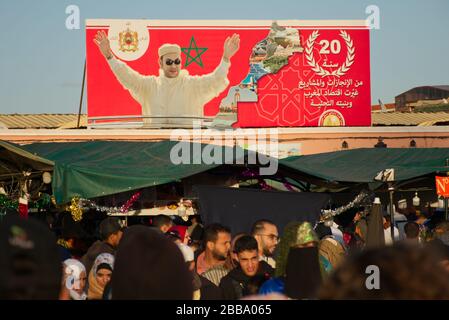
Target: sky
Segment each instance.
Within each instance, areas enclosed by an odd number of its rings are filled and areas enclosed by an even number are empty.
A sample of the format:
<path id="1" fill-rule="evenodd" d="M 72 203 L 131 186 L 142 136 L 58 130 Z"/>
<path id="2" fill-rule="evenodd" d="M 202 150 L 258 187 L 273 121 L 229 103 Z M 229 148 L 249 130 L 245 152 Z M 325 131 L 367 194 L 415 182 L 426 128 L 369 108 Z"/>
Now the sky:
<path id="1" fill-rule="evenodd" d="M 394 102 L 395 96 L 416 86 L 429 85 L 449 85 L 449 0 L 368 0 L 274 0 L 228 0 L 224 1 L 208 0 L 174 0 L 164 1 L 142 0 L 38 0 L 0 0 L 0 114 L 21 113 L 78 113 L 85 54 L 85 41 L 84 20 L 101 18 L 126 19 L 215 19 L 286 20 L 290 19 L 309 20 L 363 20 L 367 18 L 366 7 L 370 5 L 378 5 L 380 16 L 380 30 L 371 30 L 371 93 L 373 105 L 380 99 L 385 103 Z M 67 18 L 66 9 L 70 5 L 77 5 L 80 10 L 81 26 L 79 30 L 67 30 L 65 23 Z M 82 113 L 86 113 L 86 105 L 84 101 Z"/>

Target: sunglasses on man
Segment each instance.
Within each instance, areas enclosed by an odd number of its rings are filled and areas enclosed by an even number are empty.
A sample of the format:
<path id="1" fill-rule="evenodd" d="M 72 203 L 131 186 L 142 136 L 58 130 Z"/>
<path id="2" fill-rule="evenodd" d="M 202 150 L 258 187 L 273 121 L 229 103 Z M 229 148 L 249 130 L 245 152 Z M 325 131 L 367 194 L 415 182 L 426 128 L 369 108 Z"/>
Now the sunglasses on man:
<path id="1" fill-rule="evenodd" d="M 179 65 L 181 62 L 179 58 L 178 58 L 174 60 L 170 59 L 167 59 L 165 62 L 166 65 L 171 66 L 172 64 Z"/>

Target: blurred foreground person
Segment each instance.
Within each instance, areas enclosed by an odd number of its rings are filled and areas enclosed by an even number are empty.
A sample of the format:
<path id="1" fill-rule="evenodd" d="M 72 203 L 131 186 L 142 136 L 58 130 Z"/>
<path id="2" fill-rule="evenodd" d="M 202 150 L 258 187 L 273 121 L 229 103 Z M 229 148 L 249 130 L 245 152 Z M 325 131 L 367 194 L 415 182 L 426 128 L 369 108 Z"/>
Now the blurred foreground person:
<path id="1" fill-rule="evenodd" d="M 200 287 L 201 289 L 201 281 L 200 276 L 196 273 L 195 269 L 194 250 L 186 244 L 185 245 L 185 241 L 188 236 L 186 231 L 187 227 L 177 226 L 178 228 L 172 227 L 166 234 L 169 238 L 173 240 L 178 247 L 182 253 L 187 267 L 192 274 L 193 282 L 193 300 L 200 300 L 201 294 Z"/>
<path id="2" fill-rule="evenodd" d="M 326 272 L 326 266 L 331 264 L 323 257 L 319 255 L 318 245 L 319 241 L 317 235 L 309 222 L 291 222 L 286 225 L 279 247 L 279 253 L 277 259 L 276 278 L 271 279 L 264 283 L 260 289 L 260 294 L 280 293 L 284 294 L 293 299 L 316 299 L 318 289 Z"/>
<path id="3" fill-rule="evenodd" d="M 359 254 L 351 256 L 330 276 L 320 289 L 319 299 L 403 299 L 422 300 L 449 299 L 449 275 L 439 263 L 439 255 L 430 248 L 422 249 L 416 246 L 398 244 L 398 245 L 365 251 Z M 372 270 L 373 266 L 378 268 L 378 278 L 375 274 Z"/>
<path id="4" fill-rule="evenodd" d="M 115 258 L 114 273 L 111 283 L 112 299 L 118 299 L 125 300 L 134 299 L 157 300 L 192 300 L 193 294 L 192 275 L 184 261 L 183 255 L 175 243 L 163 234 L 149 227 L 139 225 L 135 225 L 128 228 L 125 232 L 118 248 Z"/>
<path id="5" fill-rule="evenodd" d="M 425 243 L 424 246 L 425 250 L 433 250 L 436 252 L 439 262 L 440 266 L 443 267 L 449 274 L 449 246 L 445 245 L 444 242 L 437 238 Z"/>
<path id="6" fill-rule="evenodd" d="M 17 300 L 52 299 L 58 299 L 60 293 L 62 272 L 60 254 L 59 250 L 56 244 L 56 238 L 45 225 L 32 218 L 26 219 L 22 219 L 18 215 L 7 215 L 0 224 L 0 300 L 11 299 Z"/>

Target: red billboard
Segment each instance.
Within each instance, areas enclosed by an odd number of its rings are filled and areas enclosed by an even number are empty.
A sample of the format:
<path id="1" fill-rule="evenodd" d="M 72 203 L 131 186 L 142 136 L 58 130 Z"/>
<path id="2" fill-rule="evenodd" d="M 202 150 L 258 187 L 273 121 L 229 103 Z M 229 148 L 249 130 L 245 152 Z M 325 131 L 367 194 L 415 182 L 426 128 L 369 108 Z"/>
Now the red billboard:
<path id="1" fill-rule="evenodd" d="M 132 127 L 142 126 L 145 118 L 153 118 L 151 125 L 157 127 L 176 126 L 176 121 L 167 121 L 164 117 L 172 118 L 201 119 L 204 125 L 217 128 L 243 127 L 371 126 L 371 118 L 369 29 L 364 21 L 229 21 L 110 20 L 87 20 L 86 26 L 88 122 L 91 127 L 109 126 Z M 240 39 L 239 48 L 231 60 L 227 75 L 227 86 L 214 93 L 198 112 L 175 114 L 171 113 L 166 115 L 162 112 L 142 112 L 152 107 L 142 108 L 145 102 L 116 77 L 108 62 L 102 55 L 94 40 L 98 31 L 105 31 L 109 40 L 114 59 L 124 62 L 131 69 L 141 75 L 158 77 L 160 73 L 158 49 L 166 43 L 178 44 L 181 49 L 181 67 L 191 76 L 209 75 L 221 64 L 224 43 L 227 37 L 238 34 Z"/>

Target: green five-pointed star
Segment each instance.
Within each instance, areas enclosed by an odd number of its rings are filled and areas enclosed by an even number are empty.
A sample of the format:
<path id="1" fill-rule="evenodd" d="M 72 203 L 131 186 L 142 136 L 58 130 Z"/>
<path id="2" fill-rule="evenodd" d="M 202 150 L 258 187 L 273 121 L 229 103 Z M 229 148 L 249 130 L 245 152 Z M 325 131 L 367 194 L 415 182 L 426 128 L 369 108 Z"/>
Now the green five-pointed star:
<path id="1" fill-rule="evenodd" d="M 203 63 L 201 57 L 201 55 L 205 53 L 208 49 L 209 48 L 198 48 L 194 38 L 192 35 L 192 37 L 188 48 L 181 48 L 182 52 L 186 55 L 186 58 L 185 67 L 189 66 L 191 63 L 195 62 L 201 67 L 203 67 Z M 190 52 L 192 51 L 192 50 L 196 52 L 196 56 L 192 56 Z"/>

